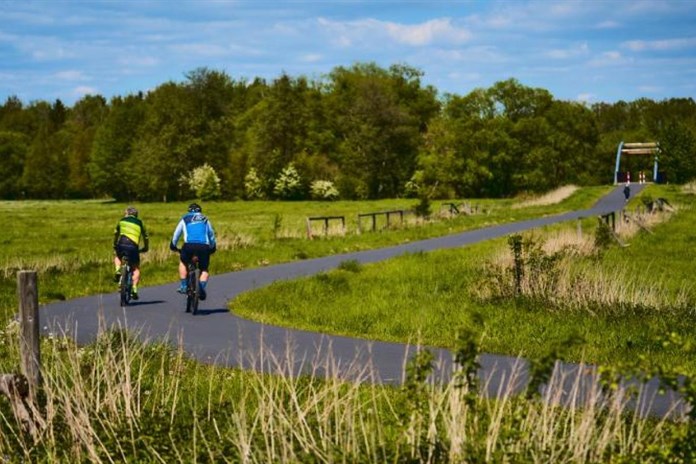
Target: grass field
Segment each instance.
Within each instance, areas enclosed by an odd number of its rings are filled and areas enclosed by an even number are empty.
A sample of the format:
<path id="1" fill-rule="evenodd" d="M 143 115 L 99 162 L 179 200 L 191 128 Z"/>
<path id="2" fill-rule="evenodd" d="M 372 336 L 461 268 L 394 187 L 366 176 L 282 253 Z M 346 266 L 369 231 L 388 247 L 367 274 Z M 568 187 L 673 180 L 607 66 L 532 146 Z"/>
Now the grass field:
<path id="1" fill-rule="evenodd" d="M 33 437 L 16 421 L 8 402 L 0 398 L 0 462 L 385 462 L 404 463 L 427 462 L 686 462 L 695 457 L 693 424 L 635 417 L 623 394 L 597 389 L 583 408 L 559 406 L 562 379 L 552 379 L 543 399 L 537 392 L 525 398 L 503 392 L 500 400 L 488 400 L 476 394 L 476 382 L 464 375 L 443 386 L 425 382 L 431 365 L 425 351 L 408 365 L 403 387 L 386 387 L 342 382 L 327 369 L 328 378 L 278 376 L 206 366 L 187 359 L 182 347 L 138 343 L 132 334 L 106 331 L 90 346 L 77 346 L 65 339 L 52 337 L 42 339 L 43 386 L 36 416 L 38 431 Z M 460 350 L 462 373 L 475 371 L 474 356 L 480 348 L 538 355 L 584 322 L 588 335 L 620 336 L 625 317 L 589 312 L 583 305 L 565 306 L 539 290 L 538 282 L 526 279 L 523 298 L 506 298 L 509 282 L 494 286 L 497 266 L 510 266 L 505 240 L 496 240 L 463 249 L 411 255 L 367 267 L 346 261 L 339 270 L 295 282 L 274 285 L 245 295 L 233 304 L 236 309 L 243 302 L 250 316 L 293 325 L 374 338 L 431 342 Z M 310 240 L 305 239 L 305 216 L 345 214 L 349 218 L 360 212 L 403 208 L 413 202 L 391 201 L 369 203 L 213 203 L 205 205 L 222 241 L 212 269 L 217 272 L 382 246 L 508 221 L 588 207 L 607 189 L 582 189 L 562 203 L 512 209 L 513 200 L 480 202 L 487 212 L 358 235 L 349 219 L 349 234 Z M 0 209 L 18 224 L 8 230 L 0 255 L 2 270 L 0 297 L 6 322 L 15 306 L 14 272 L 21 267 L 38 269 L 42 301 L 111 290 L 111 231 L 125 205 L 107 202 L 0 202 Z M 641 265 L 640 284 L 664 271 L 654 305 L 663 305 L 662 316 L 682 292 L 679 282 L 693 275 L 693 265 L 682 247 L 689 240 L 695 213 L 685 206 L 665 224 L 652 226 L 655 236 L 625 235 L 631 247 L 606 249 L 600 261 L 585 255 L 569 255 L 597 269 L 630 259 L 632 252 Z M 139 206 L 152 236 L 152 251 L 145 260 L 146 286 L 174 280 L 176 256 L 167 251 L 168 236 L 185 204 Z M 18 371 L 18 324 L 10 321 L 0 332 L 0 372 Z M 494 330 L 513 323 L 518 337 L 510 341 Z M 666 189 L 658 192 L 686 204 L 693 199 Z M 690 318 L 676 312 L 670 321 L 688 326 Z M 484 337 L 475 321 L 477 312 L 485 315 Z M 469 328 L 471 339 L 454 340 L 461 328 Z M 300 310 L 303 296 L 317 303 Z M 583 221 L 586 239 L 594 223 Z M 638 327 L 639 314 L 628 314 Z M 547 229 L 557 235 L 562 226 Z M 571 403 L 579 391 L 569 391 Z M 290 292 L 277 299 L 277 291 Z"/>
<path id="2" fill-rule="evenodd" d="M 424 222 L 407 215 L 403 226 L 392 223 L 392 227 L 386 231 L 383 216 L 378 224 L 381 232 L 357 234 L 357 214 L 411 208 L 418 202 L 409 199 L 355 202 L 212 202 L 204 204 L 204 211 L 210 218 L 218 234 L 219 250 L 212 261 L 211 272 L 219 273 L 344 252 L 375 248 L 525 218 L 588 207 L 608 189 L 599 187 L 583 189 L 561 203 L 520 209 L 512 209 L 513 200 L 485 200 L 469 202 L 480 210 L 477 214 L 460 216 L 449 219 L 439 216 L 440 203 L 433 203 L 434 220 Z M 0 202 L 0 214 L 12 218 L 12 227 L 5 229 L 0 250 L 0 309 L 6 317 L 15 310 L 15 274 L 20 269 L 33 269 L 39 272 L 41 302 L 114 291 L 114 286 L 111 282 L 113 230 L 126 205 L 99 201 L 20 201 L 16 202 Z M 150 253 L 143 255 L 143 286 L 176 281 L 176 264 L 178 257 L 169 251 L 168 242 L 179 218 L 186 210 L 187 203 L 150 203 L 136 205 L 151 237 Z M 331 230 L 330 236 L 307 240 L 306 217 L 323 215 L 346 216 L 346 234 Z M 323 233 L 317 223 L 315 233 Z"/>
<path id="3" fill-rule="evenodd" d="M 347 262 L 341 269 L 297 281 L 281 282 L 242 295 L 231 303 L 232 310 L 242 316 L 274 324 L 373 339 L 403 342 L 416 339 L 430 345 L 455 348 L 461 330 L 474 329 L 473 321 L 483 318 L 486 327 L 480 332 L 484 351 L 534 357 L 544 356 L 551 347 L 562 347 L 560 353 L 566 360 L 616 365 L 644 355 L 653 365 L 683 366 L 685 372 L 696 373 L 696 359 L 685 359 L 679 347 L 664 346 L 658 339 L 672 332 L 696 345 L 696 290 L 693 285 L 696 263 L 693 259 L 696 223 L 696 209 L 692 209 L 693 196 L 681 194 L 677 188 L 651 187 L 644 195 L 669 198 L 671 203 L 680 205 L 678 212 L 662 217 L 663 222 L 651 226 L 652 234 L 638 229 L 626 230 L 627 247 L 612 246 L 601 254 L 594 252 L 593 222 L 585 223 L 584 241 L 576 240 L 576 223 L 551 227 L 525 235 L 526 239 L 540 243 L 566 240 L 554 250 L 527 256 L 525 288 L 521 295 L 515 295 L 512 272 L 512 254 L 504 238 L 459 249 L 414 254 L 367 266 Z M 640 206 L 639 199 L 628 208 Z M 584 343 L 567 343 L 579 339 Z"/>

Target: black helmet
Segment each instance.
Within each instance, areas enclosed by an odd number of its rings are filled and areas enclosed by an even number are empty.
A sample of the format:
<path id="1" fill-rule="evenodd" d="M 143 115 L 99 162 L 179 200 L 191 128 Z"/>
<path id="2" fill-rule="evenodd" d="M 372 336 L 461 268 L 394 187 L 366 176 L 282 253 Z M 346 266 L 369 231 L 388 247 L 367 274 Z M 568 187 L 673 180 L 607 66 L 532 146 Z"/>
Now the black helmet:
<path id="1" fill-rule="evenodd" d="M 200 205 L 196 203 L 191 203 L 188 207 L 188 211 L 191 212 L 201 213 L 202 209 Z"/>
<path id="2" fill-rule="evenodd" d="M 137 217 L 138 215 L 138 210 L 133 206 L 128 206 L 125 211 L 125 215 L 128 216 L 132 216 Z"/>

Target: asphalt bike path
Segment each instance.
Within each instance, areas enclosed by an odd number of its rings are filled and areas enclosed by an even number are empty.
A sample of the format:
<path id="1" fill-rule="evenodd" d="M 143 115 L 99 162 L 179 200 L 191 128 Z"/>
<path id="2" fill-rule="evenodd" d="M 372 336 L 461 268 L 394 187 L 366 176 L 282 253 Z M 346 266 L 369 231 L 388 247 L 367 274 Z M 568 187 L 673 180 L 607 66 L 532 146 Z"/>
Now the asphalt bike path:
<path id="1" fill-rule="evenodd" d="M 556 223 L 587 217 L 594 217 L 621 210 L 626 202 L 621 187 L 617 187 L 589 209 L 500 225 L 378 249 L 329 256 L 211 276 L 206 300 L 202 301 L 196 316 L 184 312 L 184 297 L 176 292 L 178 283 L 141 288 L 139 301 L 121 309 L 118 293 L 103 294 L 44 305 L 40 308 L 40 321 L 43 334 L 68 335 L 82 345 L 91 342 L 101 330 L 114 327 L 131 331 L 144 341 L 165 341 L 181 347 L 192 357 L 205 363 L 290 375 L 302 373 L 387 384 L 398 384 L 403 381 L 405 363 L 419 348 L 413 345 L 383 342 L 323 334 L 262 324 L 238 317 L 227 309 L 227 303 L 239 294 L 277 281 L 309 276 L 336 268 L 342 261 L 355 260 L 361 263 L 373 263 L 405 254 L 459 247 Z M 495 396 L 522 391 L 528 380 L 526 361 L 517 357 L 487 354 L 482 354 L 479 359 L 484 394 Z M 553 380 L 560 388 L 561 399 L 582 398 L 589 400 L 598 394 L 595 367 L 566 363 L 557 363 Z M 653 380 L 644 386 L 642 398 L 634 407 L 642 414 L 663 416 L 680 407 L 678 398 L 674 393 L 658 394 L 657 382 Z M 446 381 L 452 376 L 453 356 L 450 350 L 429 347 L 435 356 L 436 364 L 433 378 Z M 644 185 L 632 184 L 632 195 L 639 193 Z"/>

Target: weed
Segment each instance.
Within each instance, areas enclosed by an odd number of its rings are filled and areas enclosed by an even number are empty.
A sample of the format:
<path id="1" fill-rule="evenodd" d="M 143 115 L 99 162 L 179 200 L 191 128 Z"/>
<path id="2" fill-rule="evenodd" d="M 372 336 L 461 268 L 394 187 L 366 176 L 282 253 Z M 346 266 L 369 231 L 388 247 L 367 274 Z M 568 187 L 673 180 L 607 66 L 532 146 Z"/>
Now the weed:
<path id="1" fill-rule="evenodd" d="M 363 265 L 358 261 L 353 259 L 351 260 L 347 260 L 343 261 L 338 265 L 338 269 L 350 272 L 357 273 L 363 271 Z"/>

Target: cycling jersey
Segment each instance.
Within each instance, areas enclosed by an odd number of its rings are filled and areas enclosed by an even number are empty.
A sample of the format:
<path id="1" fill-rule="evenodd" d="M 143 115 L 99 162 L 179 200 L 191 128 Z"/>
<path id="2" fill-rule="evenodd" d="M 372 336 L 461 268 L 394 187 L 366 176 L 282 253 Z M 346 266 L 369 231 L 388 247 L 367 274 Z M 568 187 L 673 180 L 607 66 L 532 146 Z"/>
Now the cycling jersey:
<path id="1" fill-rule="evenodd" d="M 120 220 L 115 229 L 114 240 L 114 248 L 118 245 L 138 247 L 142 241 L 146 250 L 148 246 L 148 236 L 142 221 L 133 216 L 125 216 Z"/>
<path id="2" fill-rule="evenodd" d="M 175 230 L 172 239 L 172 245 L 175 247 L 179 239 L 183 235 L 184 244 L 197 244 L 208 245 L 211 249 L 216 247 L 216 240 L 214 231 L 212 226 L 204 214 L 195 212 L 189 212 L 182 217 Z"/>

